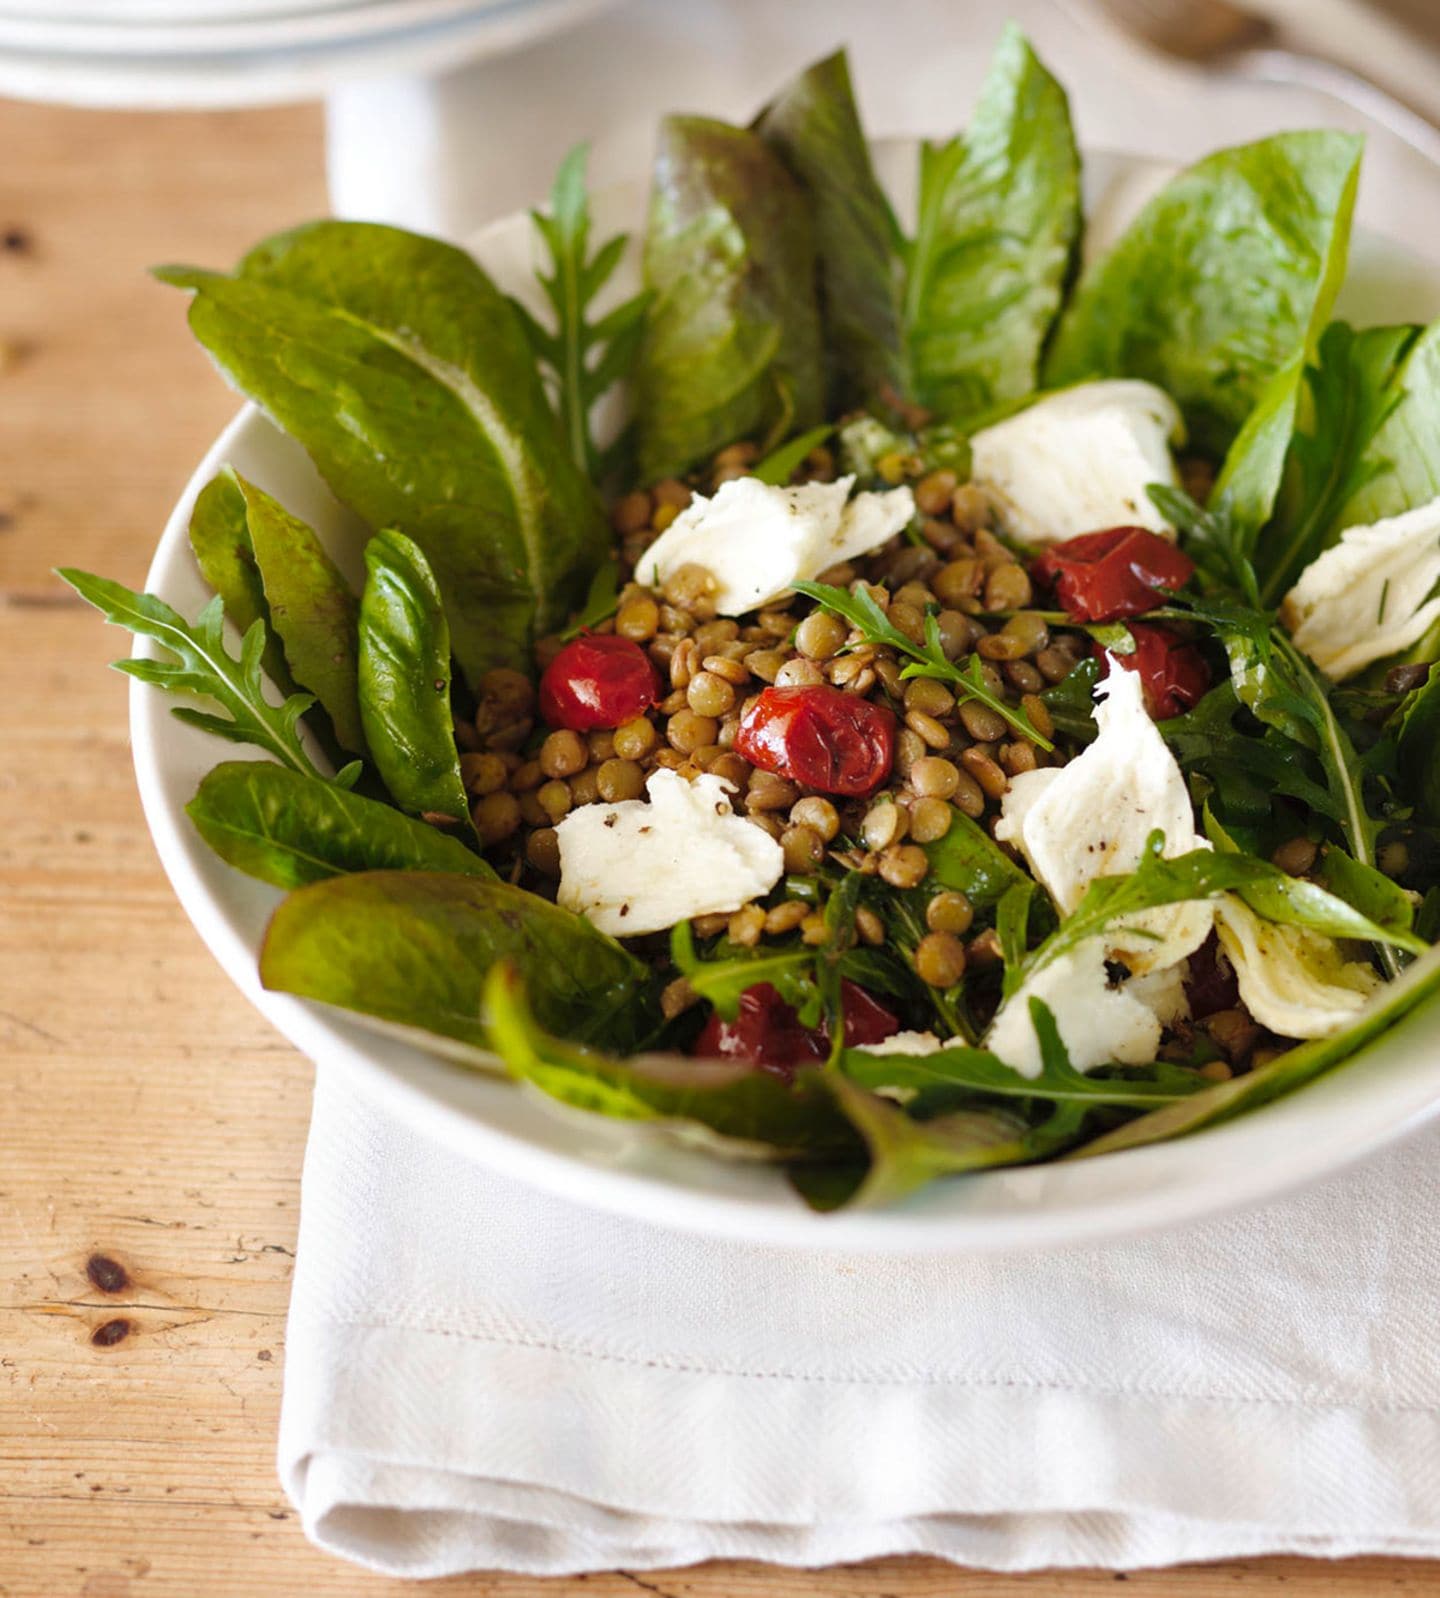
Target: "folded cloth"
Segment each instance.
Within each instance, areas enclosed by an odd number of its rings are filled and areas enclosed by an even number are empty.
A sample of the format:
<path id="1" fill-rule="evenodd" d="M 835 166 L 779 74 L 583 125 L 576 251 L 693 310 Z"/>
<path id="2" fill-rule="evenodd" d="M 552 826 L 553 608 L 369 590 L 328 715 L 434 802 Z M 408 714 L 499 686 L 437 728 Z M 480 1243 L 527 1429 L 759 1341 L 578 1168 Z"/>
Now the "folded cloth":
<path id="1" fill-rule="evenodd" d="M 409 1130 L 322 1068 L 304 1177 L 302 1225 L 288 1334 L 279 1466 L 313 1541 L 378 1570 L 417 1577 L 496 1567 L 542 1574 L 673 1566 L 724 1556 L 812 1566 L 913 1550 L 998 1569 L 1098 1565 L 1120 1568 L 1276 1552 L 1440 1555 L 1440 1373 L 1433 1322 L 1440 1289 L 1440 1134 L 1430 1133 L 1302 1195 L 1250 1213 L 1124 1245 L 1019 1257 L 892 1260 L 715 1242 L 577 1208 L 481 1170 Z"/>

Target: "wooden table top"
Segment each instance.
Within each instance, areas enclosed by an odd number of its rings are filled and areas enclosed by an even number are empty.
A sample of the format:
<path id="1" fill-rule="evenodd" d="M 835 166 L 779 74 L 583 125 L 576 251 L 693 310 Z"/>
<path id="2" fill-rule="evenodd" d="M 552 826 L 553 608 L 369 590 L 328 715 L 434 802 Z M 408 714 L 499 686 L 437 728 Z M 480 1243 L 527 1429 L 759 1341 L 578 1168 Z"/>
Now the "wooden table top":
<path id="1" fill-rule="evenodd" d="M 320 115 L 312 108 L 246 113 L 115 116 L 0 103 L 0 794 L 0 1598 L 238 1598 L 295 1593 L 375 1595 L 409 1590 L 313 1551 L 282 1494 L 273 1468 L 285 1324 L 311 1070 L 235 993 L 175 904 L 143 827 L 128 756 L 124 679 L 104 668 L 128 646 L 49 574 L 69 562 L 139 585 L 170 503 L 235 404 L 188 336 L 177 297 L 144 276 L 147 264 L 173 259 L 228 266 L 254 238 L 324 209 Z M 592 1598 L 938 1598 L 1101 1593 L 1124 1579 L 1127 1598 L 1440 1593 L 1440 1564 L 1268 1559 L 1121 1577 L 1104 1572 L 1006 1577 L 901 1559 L 806 1574 L 732 1563 L 670 1573 L 545 1580 L 481 1574 L 437 1584 L 433 1591 L 510 1598 L 581 1589 Z"/>

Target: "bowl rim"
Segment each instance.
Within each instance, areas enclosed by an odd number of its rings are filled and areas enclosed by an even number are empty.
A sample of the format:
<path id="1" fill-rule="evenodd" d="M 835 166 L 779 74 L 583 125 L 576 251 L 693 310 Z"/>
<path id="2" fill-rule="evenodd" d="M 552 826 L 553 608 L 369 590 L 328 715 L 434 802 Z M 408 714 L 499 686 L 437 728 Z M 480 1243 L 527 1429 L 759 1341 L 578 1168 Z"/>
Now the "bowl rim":
<path id="1" fill-rule="evenodd" d="M 903 1255 L 1019 1252 L 1123 1240 L 1266 1201 L 1339 1172 L 1440 1114 L 1440 1082 L 1392 1083 L 1393 1109 L 1387 1114 L 1372 1113 L 1338 1142 L 1323 1108 L 1310 1136 L 1285 1136 L 1285 1110 L 1329 1077 L 1260 1111 L 1177 1141 L 1105 1156 L 1104 1159 L 972 1174 L 963 1183 L 1019 1188 L 1037 1173 L 1068 1173 L 1041 1185 L 1078 1189 L 1028 1206 L 1000 1212 L 968 1212 L 939 1202 L 817 1215 L 801 1205 L 777 1173 L 753 1193 L 711 1193 L 643 1170 L 599 1163 L 591 1154 L 544 1146 L 447 1101 L 394 1063 L 393 1051 L 407 1048 L 351 1021 L 340 1011 L 260 987 L 254 947 L 222 894 L 210 891 L 196 861 L 208 852 L 179 806 L 164 791 L 164 732 L 173 727 L 163 695 L 132 679 L 129 703 L 132 755 L 145 818 L 167 876 L 183 908 L 212 954 L 244 995 L 289 1042 L 316 1063 L 337 1069 L 374 1101 L 399 1115 L 407 1125 L 502 1175 L 575 1202 L 667 1228 L 771 1246 Z M 257 428 L 272 428 L 256 405 L 247 403 L 209 446 L 168 517 L 147 572 L 146 590 L 164 595 L 176 552 L 188 552 L 188 521 L 198 491 L 233 454 L 236 443 Z M 1368 1057 L 1390 1053 L 1434 1010 L 1435 1054 L 1440 1054 L 1440 1008 L 1423 1005 L 1362 1052 Z M 1162 1172 L 1171 1177 L 1177 1151 L 1207 1150 L 1209 1157 L 1177 1156 L 1197 1173 L 1179 1183 L 1146 1181 Z M 1088 1183 L 1080 1172 L 1125 1169 L 1132 1181 Z M 1316 1116 L 1291 1113 L 1294 1124 L 1316 1121 Z M 1139 170 L 1145 157 L 1120 156 Z M 136 653 L 152 652 L 143 639 Z"/>

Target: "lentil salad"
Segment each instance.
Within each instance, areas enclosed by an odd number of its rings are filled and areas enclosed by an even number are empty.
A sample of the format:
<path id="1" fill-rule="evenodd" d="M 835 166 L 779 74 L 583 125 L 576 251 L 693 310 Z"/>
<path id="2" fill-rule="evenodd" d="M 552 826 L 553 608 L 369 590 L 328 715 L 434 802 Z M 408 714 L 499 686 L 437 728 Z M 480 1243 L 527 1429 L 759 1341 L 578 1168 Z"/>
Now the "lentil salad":
<path id="1" fill-rule="evenodd" d="M 662 127 L 640 296 L 593 311 L 624 241 L 590 249 L 583 152 L 566 159 L 540 230 L 549 321 L 504 296 L 461 251 L 391 229 L 325 222 L 265 242 L 230 277 L 176 267 L 160 275 L 193 291 L 191 324 L 224 373 L 306 446 L 332 490 L 373 529 L 358 597 L 314 534 L 256 485 L 222 471 L 197 502 L 191 544 L 218 598 L 192 627 L 157 599 L 67 571 L 83 596 L 175 656 L 123 668 L 221 707 L 176 714 L 273 758 L 217 766 L 188 808 L 204 839 L 235 867 L 285 890 L 261 956 L 265 984 L 425 1032 L 565 1103 L 780 1161 L 816 1207 L 896 1198 L 938 1175 L 1132 1146 L 1205 1126 L 1289 1090 L 1349 1056 L 1433 989 L 1440 910 L 1440 784 L 1433 739 L 1440 513 L 1421 490 L 1433 462 L 1434 330 L 1332 322 L 1360 153 L 1347 135 L 1295 133 L 1210 157 L 1163 189 L 1113 248 L 1077 275 L 1078 161 L 1060 88 L 1012 29 L 965 136 L 924 150 L 915 235 L 901 234 L 871 171 L 842 56 L 810 68 L 746 129 L 680 116 Z M 594 404 L 621 379 L 632 394 L 632 426 L 604 448 L 591 435 Z M 1263 237 L 1282 223 L 1307 236 L 1308 258 L 1263 256 Z M 1240 214 L 1228 238 L 1194 220 Z"/>

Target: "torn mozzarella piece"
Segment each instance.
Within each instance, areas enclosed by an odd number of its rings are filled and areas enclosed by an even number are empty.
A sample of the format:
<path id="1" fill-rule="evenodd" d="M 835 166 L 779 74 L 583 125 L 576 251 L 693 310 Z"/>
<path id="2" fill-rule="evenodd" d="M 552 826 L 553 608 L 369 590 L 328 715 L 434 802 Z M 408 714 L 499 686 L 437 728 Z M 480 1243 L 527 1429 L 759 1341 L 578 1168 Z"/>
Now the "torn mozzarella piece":
<path id="1" fill-rule="evenodd" d="M 1081 384 L 1049 396 L 972 437 L 972 477 L 993 503 L 1005 531 L 1031 545 L 1054 543 L 1079 534 L 1121 526 L 1140 526 L 1173 539 L 1174 530 L 1147 494 L 1149 484 L 1179 485 L 1169 445 L 1183 438 L 1183 424 L 1176 405 L 1162 389 L 1140 380 L 1108 380 Z"/>
<path id="2" fill-rule="evenodd" d="M 560 859 L 559 905 L 579 913 L 605 933 L 628 936 L 667 929 L 694 916 L 734 910 L 771 889 L 784 872 L 784 856 L 780 845 L 759 828 L 733 813 L 723 778 L 701 774 L 690 783 L 673 771 L 660 768 L 647 779 L 648 803 L 638 800 L 583 805 L 571 811 L 556 827 Z"/>
<path id="3" fill-rule="evenodd" d="M 1335 940 L 1299 927 L 1268 922 L 1257 915 L 1236 895 L 1224 894 L 1215 902 L 1216 926 L 1219 940 L 1234 969 L 1241 999 L 1255 1019 L 1280 1036 L 1305 1039 L 1329 1036 L 1351 1024 L 1381 981 L 1368 964 L 1347 961 Z"/>
<path id="4" fill-rule="evenodd" d="M 1417 642 L 1440 617 L 1440 596 L 1434 592 L 1440 581 L 1440 501 L 1440 496 L 1415 510 L 1368 525 L 1346 529 L 1339 542 L 1310 562 L 1283 602 L 1281 616 L 1296 643 L 1332 681 L 1340 681 L 1375 661 L 1396 653 Z"/>
<path id="5" fill-rule="evenodd" d="M 1042 1071 L 1042 1058 L 1029 1007 L 1030 998 L 1039 998 L 1050 1008 L 1073 1067 L 1083 1071 L 1105 1063 L 1140 1064 L 1153 1060 L 1163 1029 L 1155 1011 L 1131 993 L 1129 983 L 1113 987 L 1108 982 L 1104 941 L 1096 937 L 1052 961 L 1028 979 L 1001 1007 L 988 1033 L 985 1046 L 1023 1076 L 1037 1077 Z"/>
<path id="6" fill-rule="evenodd" d="M 874 550 L 904 528 L 916 511 L 909 487 L 849 496 L 855 479 L 849 475 L 834 482 L 775 488 L 749 476 L 723 483 L 711 499 L 699 495 L 642 556 L 635 572 L 640 582 L 658 587 L 681 566 L 695 563 L 711 572 L 717 581 L 716 608 L 720 615 L 735 616 L 758 608 L 801 581 L 814 580 L 831 567 Z"/>
<path id="7" fill-rule="evenodd" d="M 1188 960 L 1152 972 L 1131 978 L 1124 986 L 1129 996 L 1149 1008 L 1163 1027 L 1172 1027 L 1178 1022 L 1189 1018 L 1190 1012 L 1189 998 L 1185 988 L 1185 980 L 1189 970 Z"/>
<path id="8" fill-rule="evenodd" d="M 1074 912 L 1092 878 L 1127 874 L 1139 867 L 1147 837 L 1158 828 L 1164 833 L 1163 855 L 1169 859 L 1209 845 L 1196 834 L 1193 808 L 1183 774 L 1144 707 L 1141 678 L 1112 660 L 1110 674 L 1096 687 L 1098 737 L 1064 768 L 1044 768 L 1012 777 L 995 830 L 996 839 L 1016 845 L 1063 915 Z M 1177 964 L 1201 945 L 1213 924 L 1211 904 L 1199 901 L 1141 912 L 1113 925 L 1105 935 L 1105 948 L 1136 976 Z"/>
<path id="9" fill-rule="evenodd" d="M 903 1031 L 876 1042 L 857 1046 L 857 1051 L 877 1055 L 923 1056 L 933 1054 L 952 1046 L 929 1031 Z"/>

